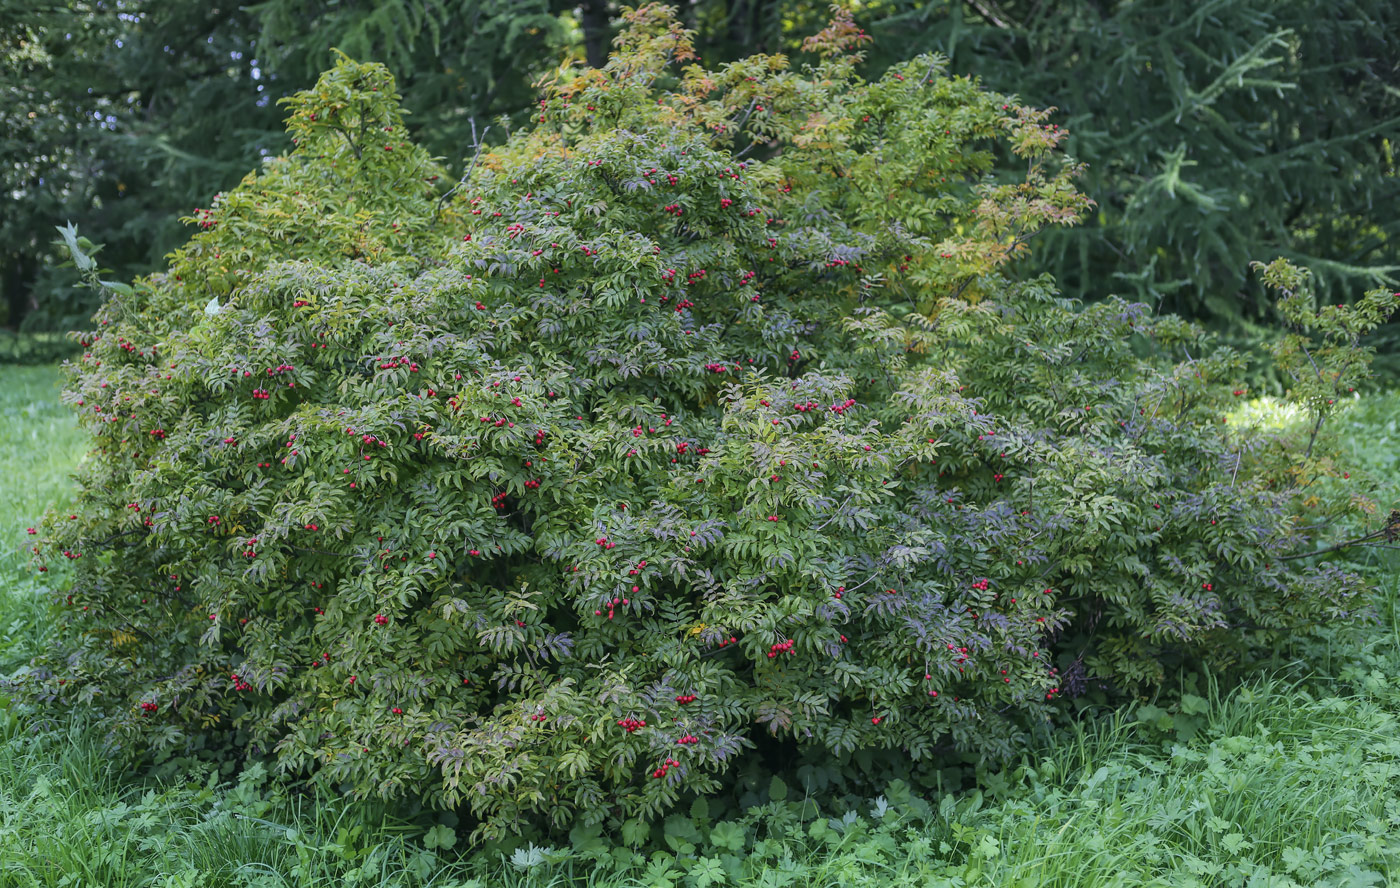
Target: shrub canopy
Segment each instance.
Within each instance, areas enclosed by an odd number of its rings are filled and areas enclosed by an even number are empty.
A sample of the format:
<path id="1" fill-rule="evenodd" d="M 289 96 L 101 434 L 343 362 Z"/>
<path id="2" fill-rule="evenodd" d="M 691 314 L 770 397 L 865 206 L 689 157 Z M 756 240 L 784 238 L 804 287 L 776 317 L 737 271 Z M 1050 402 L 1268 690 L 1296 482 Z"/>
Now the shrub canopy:
<path id="1" fill-rule="evenodd" d="M 1046 114 L 944 73 L 941 59 L 922 56 L 867 84 L 852 74 L 865 34 L 841 17 L 809 42 L 810 66 L 762 55 L 713 71 L 689 64 L 689 36 L 661 8 L 634 11 L 608 65 L 546 83 L 535 126 L 478 157 L 456 185 L 404 133 L 392 78 L 383 67 L 344 60 L 288 103 L 293 149 L 190 218 L 200 229 L 158 275 L 110 290 L 66 395 L 95 437 L 77 512 L 49 517 L 34 549 L 42 567 L 67 556 L 75 579 L 55 601 L 56 648 L 19 679 L 31 700 L 98 707 L 119 743 L 139 749 L 231 741 L 356 794 L 406 795 L 470 809 L 486 837 L 540 816 L 553 824 L 652 819 L 686 791 L 709 792 L 760 734 L 835 752 L 890 748 L 926 761 L 951 748 L 996 756 L 1012 750 L 1020 731 L 1090 685 L 1129 692 L 1152 688 L 1180 657 L 1231 658 L 1322 620 L 1350 619 L 1362 608 L 1356 576 L 1283 556 L 1309 547 L 1315 524 L 1296 520 L 1351 507 L 1332 490 L 1326 441 L 1253 436 L 1221 422 L 1244 361 L 1188 324 L 1117 299 L 1086 307 L 1059 297 L 1048 278 L 1013 284 L 1000 274 L 1045 227 L 1074 224 L 1089 207 Z M 1395 304 L 1381 291 L 1346 309 L 1314 309 L 1301 271 L 1272 265 L 1298 326 L 1278 350 L 1317 426 L 1367 366 L 1356 340 Z M 998 154 L 1022 158 L 1022 177 L 991 177 Z"/>

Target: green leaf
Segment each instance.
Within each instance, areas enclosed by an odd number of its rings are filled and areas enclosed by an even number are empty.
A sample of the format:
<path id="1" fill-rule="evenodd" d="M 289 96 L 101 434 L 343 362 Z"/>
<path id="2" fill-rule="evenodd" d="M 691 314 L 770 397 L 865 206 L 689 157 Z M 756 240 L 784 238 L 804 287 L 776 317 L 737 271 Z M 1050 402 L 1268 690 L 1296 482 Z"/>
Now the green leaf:
<path id="1" fill-rule="evenodd" d="M 704 797 L 700 797 L 693 800 L 690 810 L 690 817 L 699 824 L 708 821 L 710 815 L 709 802 Z"/>
<path id="2" fill-rule="evenodd" d="M 85 252 L 80 244 L 76 226 L 69 222 L 64 226 L 56 226 L 56 230 L 60 233 L 64 243 L 76 267 L 81 271 L 88 271 L 96 267 L 96 262 Z"/>
<path id="3" fill-rule="evenodd" d="M 622 841 L 629 847 L 640 847 L 646 840 L 650 833 L 650 826 L 647 822 L 637 819 L 629 819 L 622 824 L 621 831 Z"/>
<path id="4" fill-rule="evenodd" d="M 775 774 L 770 781 L 769 790 L 769 798 L 773 801 L 781 802 L 786 800 L 788 796 L 788 788 L 785 782 Z"/>
<path id="5" fill-rule="evenodd" d="M 732 821 L 722 821 L 714 826 L 711 830 L 709 838 L 710 843 L 716 847 L 736 852 L 743 850 L 746 843 L 746 835 L 742 826 Z"/>
<path id="6" fill-rule="evenodd" d="M 1209 702 L 1205 699 L 1196 695 L 1187 693 L 1182 695 L 1180 702 L 1182 712 L 1189 715 L 1206 714 L 1209 710 Z"/>
<path id="7" fill-rule="evenodd" d="M 454 846 L 457 840 L 455 832 L 446 826 L 439 824 L 431 828 L 425 835 L 423 839 L 424 846 L 431 850 L 445 850 Z"/>

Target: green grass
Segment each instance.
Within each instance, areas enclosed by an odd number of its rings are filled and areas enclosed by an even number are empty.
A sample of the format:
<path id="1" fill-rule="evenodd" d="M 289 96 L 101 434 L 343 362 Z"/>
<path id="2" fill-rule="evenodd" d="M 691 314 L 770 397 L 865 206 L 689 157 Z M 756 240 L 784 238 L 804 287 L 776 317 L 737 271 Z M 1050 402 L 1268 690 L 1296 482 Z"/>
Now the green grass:
<path id="1" fill-rule="evenodd" d="M 73 413 L 58 401 L 62 373 L 54 366 L 0 366 L 0 478 L 1 502 L 0 515 L 0 675 L 27 660 L 35 645 L 42 643 L 42 589 L 29 569 L 26 528 L 33 525 L 49 505 L 70 503 L 75 491 L 70 475 L 86 450 L 86 437 L 77 426 Z"/>
<path id="2" fill-rule="evenodd" d="M 250 769 L 235 786 L 221 785 L 211 778 L 146 783 L 129 779 L 110 761 L 93 732 L 76 727 L 35 735 L 13 718 L 0 729 L 0 886 L 193 886 L 198 885 L 305 886 L 446 884 L 438 858 L 404 839 L 405 827 L 344 806 L 278 800 L 261 785 L 261 769 Z"/>
<path id="3" fill-rule="evenodd" d="M 1397 552 L 1373 551 L 1358 557 L 1379 575 L 1379 624 L 1361 637 L 1339 634 L 1305 664 L 1221 693 L 1208 678 L 1171 709 L 1148 706 L 1095 718 L 1027 755 L 1020 766 L 984 776 L 979 791 L 921 801 L 899 785 L 845 810 L 821 810 L 794 789 L 729 821 L 715 823 L 702 805 L 668 821 L 644 854 L 622 847 L 615 837 L 580 834 L 571 848 L 496 848 L 457 859 L 452 848 L 426 849 L 421 816 L 411 824 L 390 810 L 280 790 L 257 764 L 229 783 L 209 765 L 168 761 L 156 777 L 129 774 L 102 749 L 100 731 L 72 723 L 44 730 L 0 703 L 0 888 L 15 886 L 475 886 L 803 886 L 1202 886 L 1383 885 L 1400 881 L 1400 591 Z M 70 414 L 56 403 L 57 372 L 51 368 L 0 368 L 0 462 L 6 481 L 0 525 L 0 673 L 16 668 L 43 639 L 43 589 L 26 570 L 24 530 L 50 502 L 64 503 L 73 495 L 68 475 L 84 450 Z M 1378 513 L 1400 506 L 1400 395 L 1364 399 L 1339 420 L 1348 464 L 1358 482 L 1367 474 L 1383 480 Z M 454 837 L 440 826 L 428 844 L 443 845 Z"/>
<path id="4" fill-rule="evenodd" d="M 12 534 L 34 522 L 50 503 L 70 501 L 73 489 L 69 475 L 83 454 L 86 438 L 76 424 L 72 411 L 58 402 L 61 373 L 54 367 L 0 367 L 0 464 L 4 469 L 4 511 L 0 516 L 0 529 L 6 534 L 0 570 L 10 579 L 24 561 L 17 553 L 23 547 Z"/>

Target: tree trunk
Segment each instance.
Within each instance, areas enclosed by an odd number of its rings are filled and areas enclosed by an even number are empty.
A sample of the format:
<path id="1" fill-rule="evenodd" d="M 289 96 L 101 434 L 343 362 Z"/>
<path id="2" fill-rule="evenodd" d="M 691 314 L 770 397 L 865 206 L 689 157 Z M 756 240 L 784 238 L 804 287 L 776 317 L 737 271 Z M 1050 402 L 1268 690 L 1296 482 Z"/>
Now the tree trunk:
<path id="1" fill-rule="evenodd" d="M 751 45 L 753 37 L 753 7 L 750 0 L 732 0 L 729 11 L 728 20 L 728 37 L 732 45 L 741 48 L 740 56 L 751 54 Z"/>
<path id="2" fill-rule="evenodd" d="M 601 68 L 606 64 L 609 45 L 608 37 L 610 29 L 610 20 L 608 8 L 608 0 L 585 0 L 580 4 L 581 24 L 583 30 L 587 62 L 590 67 Z"/>
<path id="3" fill-rule="evenodd" d="M 7 311 L 5 322 L 6 327 L 17 330 L 22 320 L 31 308 L 29 295 L 32 276 L 30 263 L 22 261 L 12 261 L 6 265 L 2 285 Z"/>

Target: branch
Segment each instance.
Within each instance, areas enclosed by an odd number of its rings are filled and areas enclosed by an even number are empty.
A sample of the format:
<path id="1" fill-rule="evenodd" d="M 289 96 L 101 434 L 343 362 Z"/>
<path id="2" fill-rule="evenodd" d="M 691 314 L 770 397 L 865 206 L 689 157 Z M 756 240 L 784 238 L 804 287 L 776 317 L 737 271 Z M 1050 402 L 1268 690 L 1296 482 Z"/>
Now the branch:
<path id="1" fill-rule="evenodd" d="M 434 209 L 433 220 L 436 224 L 443 206 L 450 198 L 468 183 L 484 147 L 484 139 L 491 126 L 487 126 L 482 132 L 479 139 L 477 135 L 474 116 L 470 120 L 472 132 L 473 145 L 476 151 L 470 163 L 457 183 L 440 197 Z"/>
<path id="2" fill-rule="evenodd" d="M 103 540 L 99 541 L 94 544 L 99 547 L 103 547 L 119 538 L 135 534 L 145 533 L 147 529 L 142 527 L 116 533 Z"/>
<path id="3" fill-rule="evenodd" d="M 969 5 L 987 21 L 998 28 L 1007 29 L 1012 29 L 1014 26 L 1011 22 L 998 16 L 995 7 L 989 0 L 985 6 L 977 0 L 965 0 Z"/>
<path id="4" fill-rule="evenodd" d="M 1372 540 L 1383 538 L 1389 543 L 1394 541 L 1400 534 L 1400 511 L 1393 511 L 1390 516 L 1385 527 L 1364 536 L 1341 542 L 1316 551 L 1279 556 L 1278 560 L 1285 561 L 1317 556 L 1355 545 L 1367 544 Z M 1398 548 L 1393 546 L 1384 546 L 1388 548 Z"/>
<path id="5" fill-rule="evenodd" d="M 1311 431 L 1308 445 L 1305 452 L 1304 459 L 1309 459 L 1314 447 L 1319 432 L 1326 415 L 1323 411 L 1319 410 L 1316 421 Z"/>

